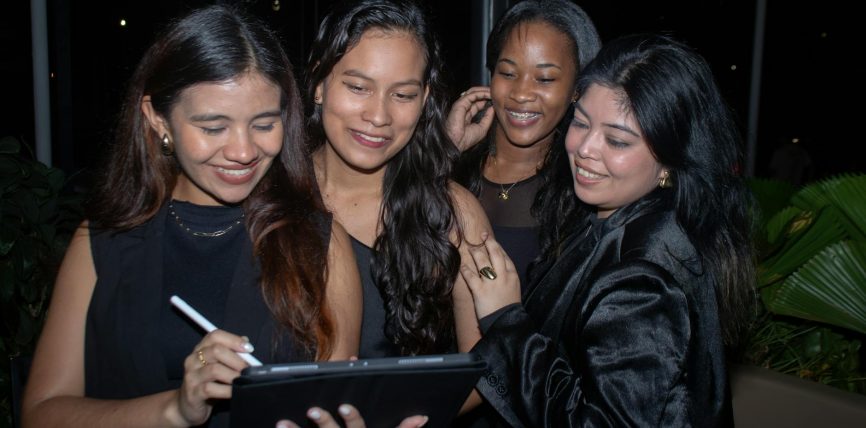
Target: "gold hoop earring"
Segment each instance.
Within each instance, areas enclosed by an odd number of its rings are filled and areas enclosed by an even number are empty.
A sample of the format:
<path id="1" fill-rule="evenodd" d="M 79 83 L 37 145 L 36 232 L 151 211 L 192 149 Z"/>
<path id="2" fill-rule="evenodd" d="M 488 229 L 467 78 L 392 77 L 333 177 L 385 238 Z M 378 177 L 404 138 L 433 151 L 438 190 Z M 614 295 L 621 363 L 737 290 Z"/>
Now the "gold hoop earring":
<path id="1" fill-rule="evenodd" d="M 669 188 L 673 186 L 672 180 L 669 176 L 669 171 L 663 171 L 663 176 L 659 179 L 658 184 L 659 187 L 664 189 Z"/>
<path id="2" fill-rule="evenodd" d="M 164 156 L 170 156 L 174 154 L 174 150 L 173 145 L 167 134 L 164 134 L 162 138 L 161 150 Z"/>

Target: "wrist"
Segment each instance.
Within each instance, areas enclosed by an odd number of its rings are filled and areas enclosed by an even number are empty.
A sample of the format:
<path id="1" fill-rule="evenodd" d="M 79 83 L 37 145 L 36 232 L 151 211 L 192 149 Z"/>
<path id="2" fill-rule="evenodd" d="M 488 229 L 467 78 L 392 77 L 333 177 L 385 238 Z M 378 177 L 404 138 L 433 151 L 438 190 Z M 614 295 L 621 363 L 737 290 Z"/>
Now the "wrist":
<path id="1" fill-rule="evenodd" d="M 176 389 L 169 392 L 166 405 L 163 412 L 163 417 L 167 423 L 166 426 L 182 428 L 189 427 L 190 425 L 180 410 L 180 389 Z"/>

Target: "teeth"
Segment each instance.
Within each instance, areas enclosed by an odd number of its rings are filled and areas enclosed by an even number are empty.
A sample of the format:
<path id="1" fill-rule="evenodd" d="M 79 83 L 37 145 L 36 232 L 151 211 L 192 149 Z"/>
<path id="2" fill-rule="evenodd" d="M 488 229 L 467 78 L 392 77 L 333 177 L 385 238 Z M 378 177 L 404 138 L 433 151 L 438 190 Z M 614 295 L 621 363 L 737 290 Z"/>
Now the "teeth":
<path id="1" fill-rule="evenodd" d="M 386 139 L 383 137 L 375 137 L 367 135 L 362 133 L 358 133 L 358 135 L 362 137 L 364 139 L 373 142 L 380 143 L 385 141 Z"/>
<path id="2" fill-rule="evenodd" d="M 592 173 L 582 168 L 578 167 L 576 169 L 578 174 L 584 177 L 591 179 L 600 179 L 604 177 L 603 175 L 597 174 Z"/>
<path id="3" fill-rule="evenodd" d="M 519 112 L 507 111 L 510 116 L 515 118 L 519 120 L 528 120 L 538 116 L 539 115 L 538 113 L 528 112 L 523 113 Z"/>
<path id="4" fill-rule="evenodd" d="M 227 175 L 238 176 L 242 176 L 247 174 L 251 172 L 253 168 L 248 168 L 240 170 L 231 170 L 222 168 L 218 168 L 219 171 Z"/>

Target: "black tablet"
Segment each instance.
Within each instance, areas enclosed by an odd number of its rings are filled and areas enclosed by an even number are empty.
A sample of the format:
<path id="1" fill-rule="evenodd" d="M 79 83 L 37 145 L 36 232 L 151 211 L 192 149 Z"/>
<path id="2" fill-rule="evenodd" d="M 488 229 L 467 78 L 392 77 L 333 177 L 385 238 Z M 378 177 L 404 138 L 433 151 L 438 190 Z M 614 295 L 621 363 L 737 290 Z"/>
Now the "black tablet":
<path id="1" fill-rule="evenodd" d="M 368 428 L 395 427 L 406 417 L 414 415 L 426 415 L 430 418 L 426 427 L 447 427 L 456 415 L 486 366 L 484 362 L 467 353 L 371 359 L 352 361 L 308 363 L 274 364 L 246 368 L 233 383 L 231 404 L 231 427 L 261 427 L 274 428 L 278 420 L 289 419 L 301 426 L 315 426 L 305 415 L 310 407 L 317 406 L 327 410 L 339 420 L 338 405 L 345 403 L 352 404 L 361 412 Z"/>

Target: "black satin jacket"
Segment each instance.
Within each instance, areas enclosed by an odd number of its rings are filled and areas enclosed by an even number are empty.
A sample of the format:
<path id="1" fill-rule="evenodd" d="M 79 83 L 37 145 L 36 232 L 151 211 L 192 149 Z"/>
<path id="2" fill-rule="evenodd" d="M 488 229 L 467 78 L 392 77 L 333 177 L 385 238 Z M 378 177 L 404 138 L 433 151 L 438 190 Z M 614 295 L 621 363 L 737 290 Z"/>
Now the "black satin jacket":
<path id="1" fill-rule="evenodd" d="M 626 426 L 693 426 L 706 427 L 730 425 L 732 419 L 724 351 L 712 278 L 704 270 L 693 246 L 676 221 L 669 204 L 655 192 L 572 236 L 559 256 L 523 298 L 523 304 L 512 305 L 491 316 L 495 320 L 472 351 L 488 361 L 489 370 L 476 387 L 509 425 L 517 427 Z"/>

